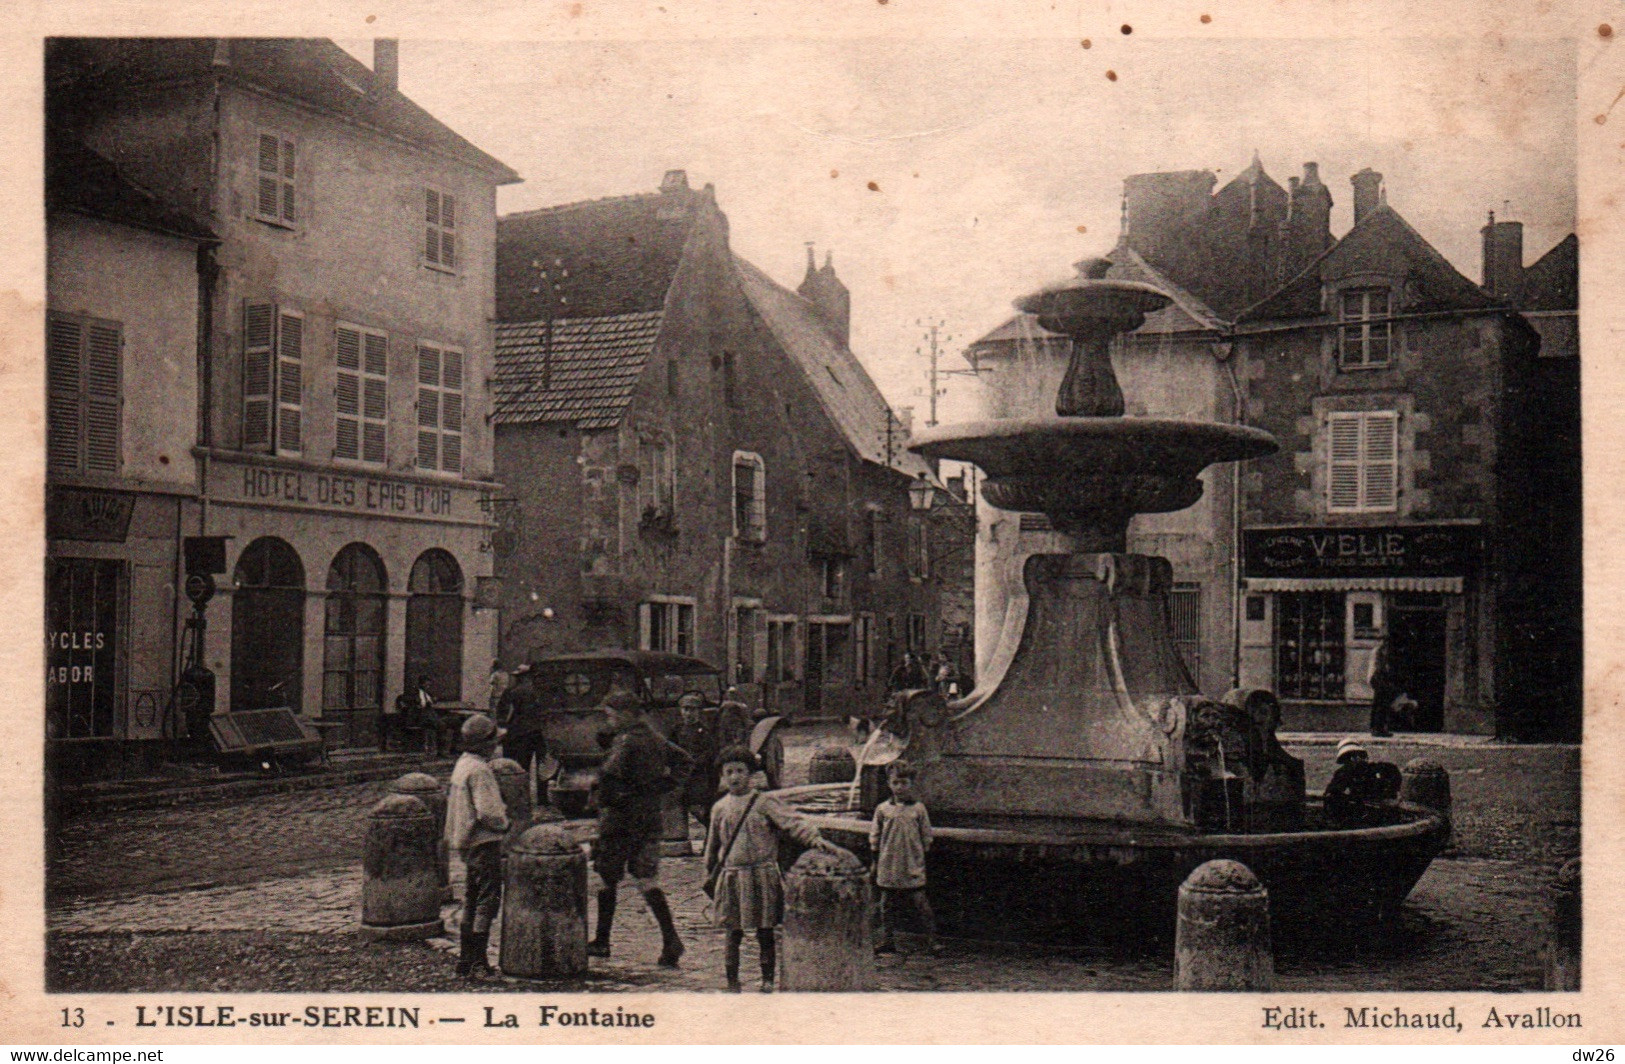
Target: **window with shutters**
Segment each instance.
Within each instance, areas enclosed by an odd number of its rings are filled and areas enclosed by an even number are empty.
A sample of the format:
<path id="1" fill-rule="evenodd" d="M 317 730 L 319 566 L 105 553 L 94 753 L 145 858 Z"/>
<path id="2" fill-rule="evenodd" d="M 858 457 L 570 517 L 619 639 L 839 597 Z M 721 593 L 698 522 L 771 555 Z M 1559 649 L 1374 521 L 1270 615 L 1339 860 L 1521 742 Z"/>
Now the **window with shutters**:
<path id="1" fill-rule="evenodd" d="M 776 616 L 767 620 L 767 656 L 764 683 L 787 683 L 796 681 L 797 653 L 795 639 L 797 621 L 794 616 Z"/>
<path id="2" fill-rule="evenodd" d="M 297 456 L 303 453 L 303 387 L 304 319 L 301 313 L 269 303 L 245 302 L 243 329 L 244 380 L 243 447 L 247 450 L 273 451 L 282 455 Z"/>
<path id="3" fill-rule="evenodd" d="M 420 342 L 417 349 L 418 359 L 418 437 L 416 465 L 418 469 L 461 473 L 465 388 L 465 357 L 463 351 Z"/>
<path id="4" fill-rule="evenodd" d="M 1339 292 L 1339 364 L 1344 369 L 1380 368 L 1389 365 L 1391 341 L 1391 292 L 1385 288 L 1361 288 Z"/>
<path id="5" fill-rule="evenodd" d="M 91 472 L 116 473 L 121 469 L 122 330 L 119 323 L 78 316 L 51 314 L 48 320 L 47 454 L 49 471 L 75 473 Z"/>
<path id="6" fill-rule="evenodd" d="M 692 599 L 680 598 L 664 598 L 644 602 L 639 604 L 639 649 L 669 652 L 684 655 L 692 655 L 694 651 L 694 604 Z"/>
<path id="7" fill-rule="evenodd" d="M 741 541 L 760 543 L 766 540 L 765 462 L 758 454 L 736 451 L 734 455 L 733 476 L 734 508 L 734 536 Z"/>
<path id="8" fill-rule="evenodd" d="M 285 134 L 261 130 L 257 137 L 255 217 L 262 221 L 290 229 L 298 223 L 299 206 L 296 189 L 297 176 L 297 152 L 295 139 Z"/>
<path id="9" fill-rule="evenodd" d="M 386 460 L 388 360 L 388 341 L 385 333 L 342 322 L 335 326 L 336 391 L 335 398 L 336 412 L 334 458 L 382 465 Z"/>
<path id="10" fill-rule="evenodd" d="M 427 187 L 424 193 L 424 215 L 423 260 L 427 267 L 448 272 L 455 271 L 458 259 L 456 235 L 457 213 L 456 198 L 451 194 Z"/>
<path id="11" fill-rule="evenodd" d="M 1328 417 L 1328 449 L 1327 510 L 1334 513 L 1392 512 L 1398 509 L 1398 415 L 1395 411 L 1331 413 Z"/>

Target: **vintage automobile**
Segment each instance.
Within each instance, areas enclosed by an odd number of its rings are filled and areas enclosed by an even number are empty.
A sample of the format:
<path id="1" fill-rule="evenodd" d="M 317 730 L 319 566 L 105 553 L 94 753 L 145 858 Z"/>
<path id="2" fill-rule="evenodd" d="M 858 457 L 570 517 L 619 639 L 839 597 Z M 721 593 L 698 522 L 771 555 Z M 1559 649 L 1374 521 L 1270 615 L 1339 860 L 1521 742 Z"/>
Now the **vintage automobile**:
<path id="1" fill-rule="evenodd" d="M 602 704 L 614 692 L 631 693 L 648 705 L 652 725 L 662 736 L 674 736 L 680 717 L 679 700 L 694 693 L 704 701 L 702 711 L 714 726 L 723 694 L 721 670 L 703 660 L 664 652 L 627 650 L 606 650 L 542 657 L 530 662 L 531 674 L 539 696 L 548 761 L 543 771 L 549 802 L 567 816 L 580 816 L 596 808 L 597 774 L 606 752 L 609 725 Z M 754 720 L 751 743 L 768 768 L 768 785 L 777 787 L 783 760 L 782 737 L 777 734 L 782 717 L 768 717 Z"/>

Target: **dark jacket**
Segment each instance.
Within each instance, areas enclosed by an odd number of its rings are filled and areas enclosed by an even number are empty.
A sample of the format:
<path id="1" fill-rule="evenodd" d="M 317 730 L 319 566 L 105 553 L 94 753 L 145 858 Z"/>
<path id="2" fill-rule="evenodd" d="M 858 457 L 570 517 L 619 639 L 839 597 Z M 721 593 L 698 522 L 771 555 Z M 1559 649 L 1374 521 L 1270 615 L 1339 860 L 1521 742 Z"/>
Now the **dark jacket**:
<path id="1" fill-rule="evenodd" d="M 658 735 L 646 720 L 640 720 L 615 734 L 608 754 L 599 771 L 600 834 L 639 833 L 659 829 L 662 795 L 684 784 L 691 766 L 691 759 L 685 751 Z"/>
<path id="2" fill-rule="evenodd" d="M 543 730 L 542 707 L 539 693 L 529 676 L 522 676 L 515 684 L 502 694 L 498 704 L 499 723 L 511 733 L 518 735 L 527 735 L 539 733 Z"/>

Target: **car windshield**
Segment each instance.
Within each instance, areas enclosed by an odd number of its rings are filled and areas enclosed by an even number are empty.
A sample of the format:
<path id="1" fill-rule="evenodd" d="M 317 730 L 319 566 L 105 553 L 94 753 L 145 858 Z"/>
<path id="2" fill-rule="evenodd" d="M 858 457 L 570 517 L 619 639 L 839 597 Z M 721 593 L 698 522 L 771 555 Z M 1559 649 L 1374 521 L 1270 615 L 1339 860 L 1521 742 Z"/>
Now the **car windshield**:
<path id="1" fill-rule="evenodd" d="M 661 706 L 675 705 L 684 694 L 699 693 L 709 704 L 714 705 L 720 703 L 720 676 L 716 673 L 652 674 L 649 679 L 652 705 Z"/>

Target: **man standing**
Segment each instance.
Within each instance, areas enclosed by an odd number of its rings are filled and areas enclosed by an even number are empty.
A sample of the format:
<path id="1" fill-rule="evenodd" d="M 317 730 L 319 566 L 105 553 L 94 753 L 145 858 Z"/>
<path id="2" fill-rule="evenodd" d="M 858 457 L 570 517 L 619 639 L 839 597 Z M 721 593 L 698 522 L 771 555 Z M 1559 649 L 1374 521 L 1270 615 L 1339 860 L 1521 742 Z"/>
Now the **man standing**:
<path id="1" fill-rule="evenodd" d="M 545 757 L 545 741 L 540 699 L 529 664 L 521 664 L 513 670 L 514 683 L 501 696 L 498 708 L 498 720 L 507 731 L 504 747 L 505 756 L 519 764 L 526 771 L 527 779 L 531 777 L 533 760 Z M 538 785 L 539 795 L 545 794 L 545 785 Z"/>
<path id="2" fill-rule="evenodd" d="M 675 927 L 668 901 L 658 882 L 663 795 L 681 785 L 691 770 L 688 754 L 656 733 L 648 720 L 644 705 L 635 695 L 617 692 L 604 701 L 613 738 L 599 775 L 599 830 L 592 863 L 603 884 L 598 896 L 596 935 L 587 947 L 589 956 L 608 957 L 619 881 L 629 871 L 660 928 L 663 945 L 658 964 L 676 968 L 685 949 Z"/>

